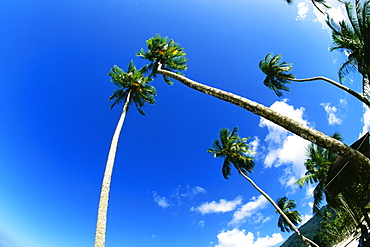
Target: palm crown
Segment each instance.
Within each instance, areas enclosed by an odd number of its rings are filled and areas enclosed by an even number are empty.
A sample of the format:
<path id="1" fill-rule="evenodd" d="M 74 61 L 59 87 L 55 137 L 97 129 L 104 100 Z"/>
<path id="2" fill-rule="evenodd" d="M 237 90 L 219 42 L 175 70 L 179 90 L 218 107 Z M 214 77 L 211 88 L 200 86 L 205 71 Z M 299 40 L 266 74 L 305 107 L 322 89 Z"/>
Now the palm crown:
<path id="1" fill-rule="evenodd" d="M 314 197 L 313 212 L 317 214 L 320 210 L 321 202 L 323 201 L 325 193 L 325 184 L 330 166 L 335 162 L 337 155 L 329 150 L 316 145 L 317 144 L 310 144 L 306 152 L 307 159 L 305 163 L 305 166 L 307 170 L 304 177 L 303 177 L 296 182 L 298 185 L 302 186 L 309 183 L 312 184 L 317 183 L 317 184 L 313 192 Z M 336 132 L 331 136 L 338 140 L 343 140 L 340 134 Z"/>
<path id="2" fill-rule="evenodd" d="M 349 2 L 345 2 L 346 11 L 349 21 L 349 25 L 345 21 L 341 21 L 337 24 L 333 19 L 328 18 L 327 23 L 333 32 L 332 35 L 333 41 L 335 45 L 331 50 L 343 50 L 347 55 L 348 60 L 342 65 L 339 72 L 341 82 L 345 75 L 354 70 L 357 70 L 364 76 L 370 77 L 370 0 L 363 1 L 363 7 L 361 0 L 355 0 L 355 6 Z M 362 86 L 368 86 L 367 84 Z"/>
<path id="3" fill-rule="evenodd" d="M 290 200 L 289 201 L 287 197 L 281 197 L 283 198 L 279 198 L 277 203 L 279 208 L 280 208 L 294 225 L 296 225 L 300 222 L 302 221 L 301 217 L 298 211 L 292 210 L 292 209 L 296 208 L 296 204 L 294 200 Z M 289 232 L 292 230 L 290 226 L 287 223 L 285 219 L 281 216 L 280 216 L 278 220 L 278 227 L 284 232 Z"/>
<path id="4" fill-rule="evenodd" d="M 265 58 L 260 61 L 259 66 L 262 71 L 266 76 L 264 83 L 266 86 L 275 92 L 277 96 L 281 97 L 283 95 L 282 90 L 286 91 L 290 91 L 286 84 L 290 84 L 290 80 L 295 78 L 295 76 L 287 72 L 292 71 L 292 63 L 280 62 L 282 57 L 280 53 L 274 56 L 270 52 Z"/>
<path id="5" fill-rule="evenodd" d="M 217 158 L 224 158 L 224 162 L 222 168 L 222 172 L 223 176 L 227 179 L 231 173 L 231 163 L 241 173 L 248 174 L 252 171 L 254 167 L 254 163 L 253 158 L 248 155 L 254 152 L 249 149 L 249 145 L 246 143 L 249 138 L 240 138 L 237 133 L 238 129 L 237 127 L 234 127 L 231 133 L 227 128 L 220 129 L 219 138 L 214 141 L 213 146 L 209 148 L 207 152 L 211 153 Z"/>
<path id="6" fill-rule="evenodd" d="M 109 100 L 114 100 L 114 102 L 111 106 L 111 108 L 118 103 L 120 103 L 126 100 L 130 93 L 130 104 L 135 103 L 136 107 L 141 114 L 145 115 L 145 112 L 141 109 L 146 103 L 155 104 L 154 96 L 156 95 L 156 91 L 155 87 L 147 83 L 153 80 L 152 78 L 143 76 L 143 71 L 145 68 L 137 70 L 132 60 L 128 67 L 127 72 L 125 72 L 117 66 L 114 66 L 108 74 L 111 78 L 111 80 L 117 87 L 112 96 L 110 96 Z"/>
<path id="7" fill-rule="evenodd" d="M 181 74 L 181 71 L 188 69 L 186 64 L 188 60 L 185 56 L 186 54 L 181 46 L 173 40 L 166 37 L 162 37 L 158 34 L 146 41 L 148 50 L 146 52 L 142 47 L 136 55 L 145 59 L 147 59 L 151 62 L 148 67 L 151 71 L 151 75 L 155 76 L 159 65 L 164 69 Z M 169 84 L 173 83 L 168 77 L 164 76 L 164 80 Z"/>

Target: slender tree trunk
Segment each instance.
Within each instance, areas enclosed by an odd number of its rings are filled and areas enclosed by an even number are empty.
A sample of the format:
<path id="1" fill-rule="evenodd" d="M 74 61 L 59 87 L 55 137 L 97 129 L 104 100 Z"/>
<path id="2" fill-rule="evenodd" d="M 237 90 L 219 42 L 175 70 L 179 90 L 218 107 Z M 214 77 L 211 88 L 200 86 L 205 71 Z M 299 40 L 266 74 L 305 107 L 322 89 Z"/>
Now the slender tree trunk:
<path id="1" fill-rule="evenodd" d="M 103 180 L 100 197 L 99 203 L 97 220 L 94 247 L 105 247 L 106 229 L 107 219 L 108 205 L 110 186 L 113 169 L 120 133 L 124 122 L 130 100 L 131 92 L 130 90 L 125 103 L 122 112 L 112 139 L 107 161 Z"/>
<path id="2" fill-rule="evenodd" d="M 282 78 L 296 82 L 305 82 L 309 81 L 322 80 L 328 82 L 337 87 L 345 91 L 358 99 L 369 107 L 370 107 L 370 101 L 364 92 L 364 94 L 361 94 L 339 83 L 335 81 L 328 78 L 322 76 L 318 76 L 318 77 L 307 78 L 303 79 L 290 79 L 282 77 L 280 78 Z"/>
<path id="3" fill-rule="evenodd" d="M 368 98 L 369 100 L 370 94 L 370 85 L 369 76 L 366 74 L 362 74 L 363 78 L 362 80 L 363 88 L 363 93 L 367 100 Z M 368 106 L 370 107 L 369 104 Z"/>
<path id="4" fill-rule="evenodd" d="M 240 96 L 196 82 L 183 76 L 166 70 L 162 70 L 159 64 L 157 71 L 157 73 L 177 80 L 187 86 L 196 90 L 210 95 L 233 104 L 241 107 L 268 120 L 307 140 L 342 156 L 366 166 L 370 167 L 370 159 L 358 151 L 339 141 L 333 138 L 328 136 L 321 132 L 280 114 L 263 105 Z"/>
<path id="5" fill-rule="evenodd" d="M 313 246 L 315 247 L 319 247 L 317 244 L 307 238 L 303 236 L 295 226 L 289 219 L 285 214 L 275 202 L 276 201 L 272 200 L 270 196 L 266 193 L 258 186 L 255 184 L 253 180 L 246 175 L 238 168 L 237 168 L 240 174 L 251 183 L 253 187 L 263 195 L 275 208 L 278 212 L 285 220 L 291 228 L 291 229 L 295 231 L 299 238 L 303 241 L 305 245 L 309 247 Z"/>

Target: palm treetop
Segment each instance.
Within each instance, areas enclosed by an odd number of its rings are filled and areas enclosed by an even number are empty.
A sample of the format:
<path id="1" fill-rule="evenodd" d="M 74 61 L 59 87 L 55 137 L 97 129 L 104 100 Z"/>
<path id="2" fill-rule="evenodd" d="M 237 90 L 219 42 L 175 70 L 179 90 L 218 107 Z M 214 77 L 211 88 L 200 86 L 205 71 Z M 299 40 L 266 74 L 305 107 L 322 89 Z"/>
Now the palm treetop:
<path id="1" fill-rule="evenodd" d="M 287 91 L 291 90 L 285 85 L 291 83 L 290 80 L 295 79 L 295 76 L 288 72 L 292 71 L 292 63 L 280 62 L 283 55 L 279 54 L 274 56 L 270 52 L 266 57 L 259 62 L 259 66 L 262 71 L 266 76 L 264 83 L 266 86 L 275 92 L 277 96 L 281 97 L 283 95 L 282 90 Z"/>
<path id="2" fill-rule="evenodd" d="M 110 108 L 112 108 L 118 103 L 126 102 L 125 101 L 130 94 L 130 104 L 134 103 L 137 109 L 141 114 L 146 115 L 142 108 L 146 103 L 155 104 L 154 96 L 156 95 L 156 91 L 155 87 L 149 84 L 153 79 L 149 77 L 144 76 L 143 74 L 146 68 L 147 67 L 137 70 L 132 60 L 128 67 L 127 72 L 125 72 L 116 65 L 111 69 L 108 75 L 111 77 L 111 80 L 117 87 L 113 94 L 109 99 L 114 101 Z"/>
<path id="3" fill-rule="evenodd" d="M 217 158 L 224 158 L 224 164 L 223 162 L 222 172 L 223 176 L 227 179 L 231 173 L 231 163 L 240 172 L 247 174 L 251 173 L 254 167 L 253 157 L 249 156 L 254 152 L 249 148 L 249 144 L 246 143 L 249 137 L 245 138 L 240 138 L 237 133 L 238 129 L 237 127 L 234 127 L 232 131 L 227 128 L 220 129 L 219 138 L 213 142 L 213 147 L 209 148 L 207 152 L 211 153 Z"/>
<path id="4" fill-rule="evenodd" d="M 289 201 L 287 197 L 282 197 L 277 200 L 277 204 L 278 206 L 295 226 L 299 224 L 298 223 L 302 221 L 302 219 L 298 211 L 292 209 L 296 208 L 296 204 L 294 200 L 290 200 Z M 289 232 L 294 229 L 286 223 L 288 222 L 283 218 L 285 217 L 280 216 L 278 220 L 278 226 L 282 232 Z M 277 213 L 279 211 L 275 210 L 276 214 Z"/>
<path id="5" fill-rule="evenodd" d="M 156 76 L 156 71 L 161 64 L 161 69 L 163 69 L 180 74 L 187 69 L 186 63 L 190 60 L 184 56 L 186 56 L 186 54 L 181 46 L 172 39 L 165 37 L 160 36 L 160 34 L 156 34 L 155 36 L 146 41 L 148 51 L 145 51 L 142 47 L 136 55 L 143 58 L 148 60 L 151 62 L 147 68 L 151 70 L 150 76 Z M 173 83 L 168 77 L 164 76 L 164 80 L 169 84 Z"/>
<path id="6" fill-rule="evenodd" d="M 339 74 L 341 80 L 349 73 L 354 70 L 358 70 L 363 76 L 365 75 L 370 76 L 370 4 L 370 0 L 360 1 L 362 0 L 355 0 L 355 4 L 349 2 L 345 2 L 345 5 L 348 18 L 348 22 L 343 20 L 337 23 L 332 19 L 328 17 L 327 23 L 333 32 L 332 35 L 333 43 L 336 45 L 330 49 L 333 50 L 339 50 L 344 51 L 349 59 L 340 67 Z"/>

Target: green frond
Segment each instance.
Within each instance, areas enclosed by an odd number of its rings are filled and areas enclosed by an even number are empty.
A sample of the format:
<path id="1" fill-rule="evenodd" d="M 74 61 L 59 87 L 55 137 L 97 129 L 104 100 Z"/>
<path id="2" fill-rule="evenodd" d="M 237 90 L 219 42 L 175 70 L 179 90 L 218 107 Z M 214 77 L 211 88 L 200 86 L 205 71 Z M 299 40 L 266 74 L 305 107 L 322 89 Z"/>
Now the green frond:
<path id="1" fill-rule="evenodd" d="M 231 168 L 231 163 L 240 172 L 247 174 L 251 173 L 254 167 L 253 157 L 249 156 L 253 152 L 249 149 L 249 145 L 246 143 L 249 138 L 240 138 L 237 133 L 238 129 L 237 127 L 234 127 L 232 131 L 226 128 L 222 128 L 219 132 L 219 139 L 216 139 L 213 143 L 213 147 L 209 148 L 207 152 L 211 153 L 217 158 L 222 157 L 225 159 L 224 164 L 222 168 L 222 173 L 226 179 L 230 174 Z"/>
<path id="2" fill-rule="evenodd" d="M 272 57 L 272 53 L 268 53 L 259 63 L 259 66 L 261 70 L 266 76 L 264 83 L 267 87 L 275 92 L 277 96 L 281 97 L 283 95 L 282 91 L 290 91 L 286 84 L 291 84 L 290 80 L 296 77 L 292 74 L 287 72 L 292 71 L 292 63 L 281 62 L 282 57 L 280 53 Z"/>
<path id="3" fill-rule="evenodd" d="M 126 72 L 115 65 L 113 67 L 108 74 L 111 78 L 111 80 L 117 87 L 112 96 L 110 96 L 109 100 L 113 100 L 113 105 L 112 103 L 111 108 L 115 106 L 116 104 L 125 102 L 129 93 L 131 93 L 130 100 L 128 105 L 135 104 L 137 109 L 141 114 L 146 115 L 142 109 L 146 103 L 155 104 L 154 96 L 156 95 L 156 90 L 154 86 L 148 84 L 153 80 L 152 78 L 143 76 L 143 71 L 145 70 L 145 66 L 141 69 L 137 70 L 133 61 L 130 61 L 129 65 Z"/>
<path id="4" fill-rule="evenodd" d="M 305 184 L 314 183 L 315 179 L 315 174 L 308 174 L 301 178 L 296 181 L 295 184 L 300 185 L 298 186 L 303 187 Z"/>
<path id="5" fill-rule="evenodd" d="M 162 69 L 177 73 L 188 69 L 186 64 L 189 60 L 185 57 L 186 55 L 183 48 L 177 43 L 173 40 L 166 37 L 162 37 L 159 33 L 154 36 L 146 41 L 147 47 L 147 51 L 141 49 L 135 54 L 142 58 L 146 59 L 150 61 L 150 63 L 147 68 L 151 70 L 150 77 L 155 77 L 158 66 L 160 64 L 162 65 Z M 168 77 L 164 77 L 165 82 L 172 85 L 173 83 Z"/>

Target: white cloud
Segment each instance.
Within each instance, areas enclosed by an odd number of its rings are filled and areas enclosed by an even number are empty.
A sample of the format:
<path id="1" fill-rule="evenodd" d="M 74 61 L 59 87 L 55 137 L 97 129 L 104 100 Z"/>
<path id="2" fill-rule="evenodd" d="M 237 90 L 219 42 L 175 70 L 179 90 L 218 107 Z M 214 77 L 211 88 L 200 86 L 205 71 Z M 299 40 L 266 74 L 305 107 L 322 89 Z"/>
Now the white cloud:
<path id="1" fill-rule="evenodd" d="M 280 233 L 275 233 L 270 236 L 263 237 L 259 237 L 255 240 L 254 234 L 251 232 L 246 233 L 245 229 L 241 230 L 234 228 L 233 230 L 223 231 L 217 235 L 218 243 L 215 247 L 271 247 L 283 242 L 285 240 Z"/>
<path id="2" fill-rule="evenodd" d="M 304 166 L 306 149 L 310 142 L 301 138 L 291 133 L 279 126 L 261 117 L 259 127 L 267 127 L 268 133 L 265 139 L 267 146 L 267 153 L 264 162 L 264 166 L 268 168 L 273 166 L 278 167 L 284 165 L 288 166 L 284 170 L 284 175 L 280 178 L 280 182 L 285 186 L 294 187 L 294 182 L 302 176 L 306 170 Z M 303 124 L 308 125 L 307 121 L 303 119 L 304 108 L 300 108 L 294 109 L 294 107 L 287 104 L 287 99 L 282 101 L 278 101 L 273 103 L 270 108 Z"/>
<path id="3" fill-rule="evenodd" d="M 308 199 L 311 199 L 313 196 L 313 194 L 315 187 L 314 185 L 309 185 L 304 187 L 306 187 L 306 193 L 305 191 L 306 197 L 304 198 Z"/>
<path id="4" fill-rule="evenodd" d="M 341 124 L 342 122 L 342 121 L 338 116 L 337 118 L 338 108 L 334 106 L 333 105 L 332 107 L 330 103 L 321 103 L 320 105 L 324 107 L 324 109 L 327 114 L 328 120 L 328 124 L 330 125 Z"/>
<path id="5" fill-rule="evenodd" d="M 268 202 L 266 198 L 261 195 L 258 197 L 252 197 L 251 201 L 245 204 L 235 212 L 234 213 L 233 218 L 229 223 L 229 225 L 237 225 L 242 223 L 246 221 L 246 218 L 249 218 L 255 221 L 257 221 L 256 223 L 262 222 L 265 221 L 261 218 L 262 214 L 258 213 L 258 211 L 266 207 L 266 206 Z M 262 219 L 260 220 L 256 220 L 257 218 Z"/>
<path id="6" fill-rule="evenodd" d="M 260 142 L 260 140 L 256 135 L 253 140 L 253 142 L 252 140 L 249 144 L 250 146 L 250 150 L 254 151 L 253 152 L 253 153 L 257 153 L 257 149 L 258 149 Z"/>
<path id="7" fill-rule="evenodd" d="M 369 107 L 365 106 L 364 107 L 364 111 L 362 119 L 362 121 L 364 124 L 362 132 L 360 135 L 360 137 L 364 135 L 366 132 L 370 131 L 370 111 Z"/>
<path id="8" fill-rule="evenodd" d="M 197 211 L 204 215 L 204 214 L 215 213 L 222 213 L 229 212 L 235 210 L 237 206 L 239 206 L 242 202 L 242 198 L 243 197 L 239 196 L 234 199 L 235 200 L 229 201 L 224 200 L 226 199 L 220 199 L 219 202 L 214 201 L 210 202 L 203 203 L 203 204 L 197 207 L 193 207 L 192 206 L 191 211 Z"/>
<path id="9" fill-rule="evenodd" d="M 163 208 L 166 208 L 170 206 L 170 205 L 167 198 L 163 196 L 159 196 L 157 192 L 156 191 L 152 191 L 152 193 L 154 200 L 158 205 L 159 206 Z"/>
<path id="10" fill-rule="evenodd" d="M 301 216 L 302 220 L 299 225 L 298 228 L 308 222 L 313 216 L 314 215 L 303 215 Z"/>
<path id="11" fill-rule="evenodd" d="M 298 12 L 298 17 L 297 15 L 296 20 L 305 20 L 306 16 L 307 18 L 307 13 L 309 12 L 309 8 L 307 2 L 300 2 L 297 4 Z"/>

